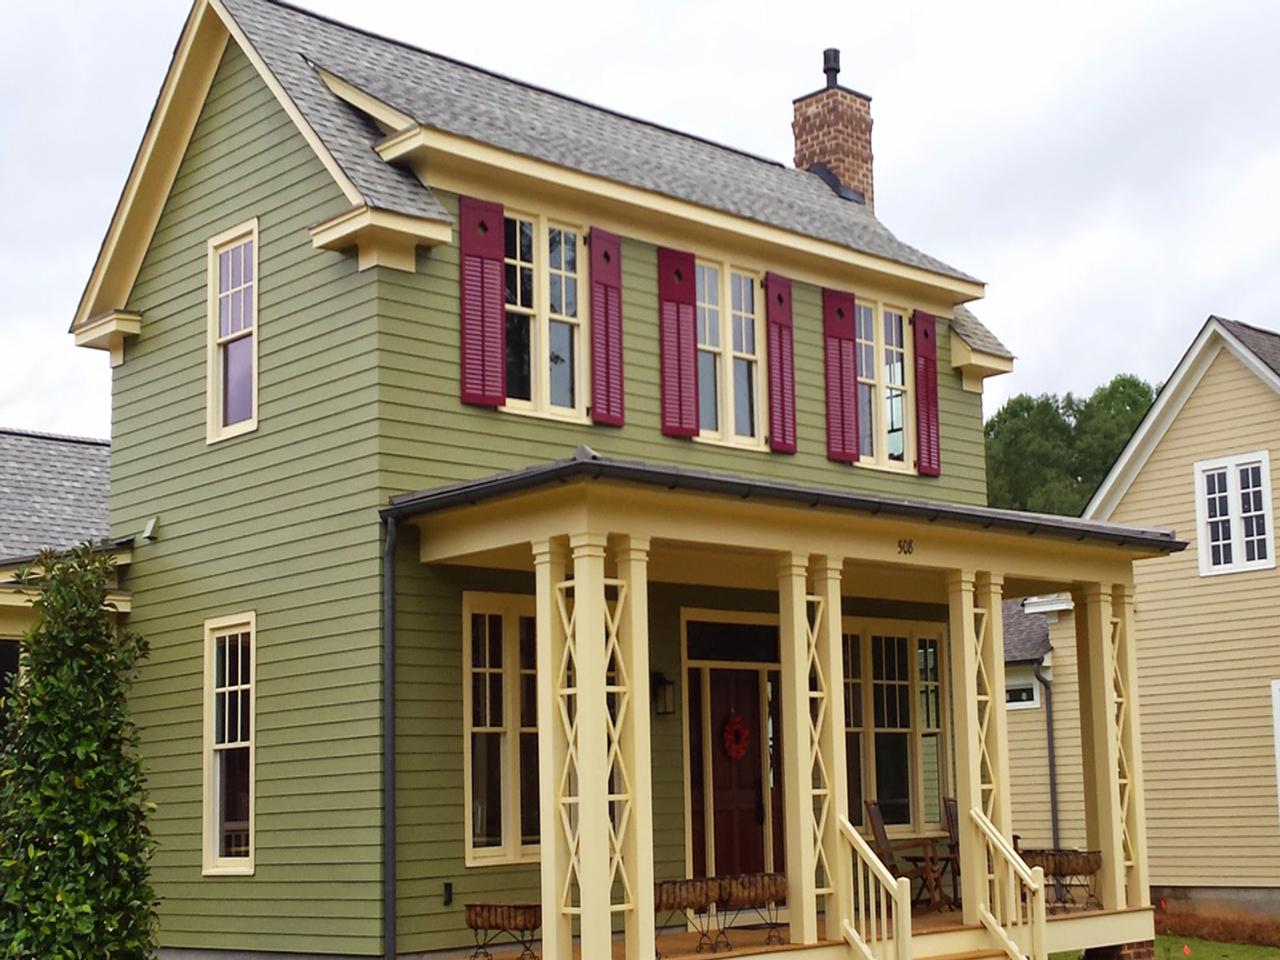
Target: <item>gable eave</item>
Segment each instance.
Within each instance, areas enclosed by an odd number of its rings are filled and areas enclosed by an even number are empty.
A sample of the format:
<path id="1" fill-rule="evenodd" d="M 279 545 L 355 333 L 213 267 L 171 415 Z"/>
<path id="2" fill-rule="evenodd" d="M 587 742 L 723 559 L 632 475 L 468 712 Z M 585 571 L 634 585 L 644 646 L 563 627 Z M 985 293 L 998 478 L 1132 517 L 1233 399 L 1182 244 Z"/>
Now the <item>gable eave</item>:
<path id="1" fill-rule="evenodd" d="M 1199 384 L 1212 362 L 1223 349 L 1227 350 L 1266 385 L 1280 396 L 1280 377 L 1239 340 L 1216 316 L 1210 316 L 1186 351 L 1154 403 L 1143 419 L 1082 513 L 1085 519 L 1109 520 L 1122 499 Z"/>
<path id="2" fill-rule="evenodd" d="M 215 75 L 230 39 L 236 42 L 352 205 L 364 203 L 364 199 L 219 0 L 195 0 L 181 33 L 150 118 L 70 326 L 72 334 L 96 317 L 124 309 Z"/>

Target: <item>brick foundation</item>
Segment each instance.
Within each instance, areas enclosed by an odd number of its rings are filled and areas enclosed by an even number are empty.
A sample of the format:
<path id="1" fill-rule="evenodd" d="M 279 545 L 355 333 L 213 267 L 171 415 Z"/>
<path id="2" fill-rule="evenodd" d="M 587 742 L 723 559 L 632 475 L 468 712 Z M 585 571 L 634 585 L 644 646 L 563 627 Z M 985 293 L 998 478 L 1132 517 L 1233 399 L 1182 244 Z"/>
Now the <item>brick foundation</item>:
<path id="1" fill-rule="evenodd" d="M 1141 941 L 1089 948 L 1084 952 L 1084 960 L 1154 960 L 1154 940 Z"/>

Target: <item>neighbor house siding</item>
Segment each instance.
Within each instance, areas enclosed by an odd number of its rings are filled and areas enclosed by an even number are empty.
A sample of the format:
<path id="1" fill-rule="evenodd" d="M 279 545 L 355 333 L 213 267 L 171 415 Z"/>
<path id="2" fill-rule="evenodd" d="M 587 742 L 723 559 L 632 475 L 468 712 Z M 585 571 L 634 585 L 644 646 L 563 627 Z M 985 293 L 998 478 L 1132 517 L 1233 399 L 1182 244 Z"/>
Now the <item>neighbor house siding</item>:
<path id="1" fill-rule="evenodd" d="M 129 624 L 152 645 L 132 699 L 156 811 L 153 877 L 160 900 L 161 945 L 371 955 L 380 951 L 380 690 L 376 290 L 372 274 L 357 274 L 350 257 L 314 251 L 306 227 L 339 213 L 348 203 L 235 43 L 224 56 L 127 307 L 143 315 L 142 332 L 114 373 L 110 514 L 113 536 L 137 534 L 150 517 L 159 517 L 157 540 L 137 544 L 126 584 L 134 599 Z M 202 621 L 250 610 L 257 616 L 256 876 L 206 878 L 201 876 Z M 260 401 L 258 431 L 220 444 L 205 444 L 206 239 L 254 216 L 259 222 Z"/>
<path id="2" fill-rule="evenodd" d="M 1151 881 L 1157 885 L 1280 886 L 1280 815 L 1277 803 L 1276 748 L 1269 683 L 1280 676 L 1280 571 L 1274 569 L 1201 578 L 1198 571 L 1193 465 L 1198 460 L 1270 449 L 1273 493 L 1280 490 L 1280 397 L 1226 350 L 1221 350 L 1109 519 L 1122 522 L 1174 528 L 1191 543 L 1187 551 L 1164 558 L 1137 562 L 1135 596 Z"/>

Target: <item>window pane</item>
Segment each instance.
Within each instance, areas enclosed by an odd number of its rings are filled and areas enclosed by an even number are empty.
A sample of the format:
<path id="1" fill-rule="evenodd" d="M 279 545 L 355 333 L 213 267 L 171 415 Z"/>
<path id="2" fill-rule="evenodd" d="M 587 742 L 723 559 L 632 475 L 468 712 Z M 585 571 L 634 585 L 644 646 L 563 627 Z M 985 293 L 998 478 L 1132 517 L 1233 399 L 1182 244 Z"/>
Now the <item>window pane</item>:
<path id="1" fill-rule="evenodd" d="M 905 457 L 905 397 L 901 390 L 891 388 L 886 391 L 886 446 L 889 459 L 901 462 Z"/>
<path id="2" fill-rule="evenodd" d="M 905 824 L 910 822 L 910 756 L 909 745 L 910 733 L 878 733 L 875 737 L 875 760 L 877 799 L 887 824 Z"/>
<path id="3" fill-rule="evenodd" d="M 576 401 L 575 378 L 576 357 L 575 352 L 576 329 L 572 324 L 556 321 L 550 321 L 550 342 L 549 368 L 550 372 L 550 401 L 553 405 L 570 408 L 574 408 Z"/>
<path id="4" fill-rule="evenodd" d="M 862 824 L 863 810 L 864 806 L 861 747 L 862 734 L 850 731 L 846 736 L 848 807 L 850 821 L 856 826 Z"/>
<path id="5" fill-rule="evenodd" d="M 755 363 L 739 358 L 734 358 L 734 409 L 735 431 L 738 436 L 751 437 L 756 436 L 755 413 Z"/>
<path id="6" fill-rule="evenodd" d="M 536 733 L 525 733 L 520 736 L 520 802 L 522 843 L 526 845 L 537 845 L 540 839 L 540 808 L 538 752 L 538 737 Z"/>
<path id="7" fill-rule="evenodd" d="M 223 373 L 223 425 L 227 426 L 249 420 L 252 414 L 253 335 L 247 335 L 222 345 Z"/>
<path id="8" fill-rule="evenodd" d="M 487 706 L 487 686 L 484 673 L 479 672 L 472 674 L 471 684 L 472 688 L 472 725 L 478 727 L 485 726 L 488 713 Z"/>
<path id="9" fill-rule="evenodd" d="M 503 735 L 498 733 L 473 733 L 471 739 L 472 813 L 472 845 L 481 848 L 501 846 L 502 841 L 502 792 L 501 783 Z"/>
<path id="10" fill-rule="evenodd" d="M 875 454 L 874 431 L 874 411 L 873 406 L 874 396 L 872 384 L 859 383 L 857 387 L 858 407 L 859 448 L 861 455 L 871 457 Z"/>
<path id="11" fill-rule="evenodd" d="M 518 622 L 518 630 L 520 654 L 519 660 L 521 669 L 532 670 L 536 667 L 536 622 L 533 617 L 521 616 Z"/>
<path id="12" fill-rule="evenodd" d="M 522 314 L 506 312 L 506 394 L 509 399 L 531 400 L 531 317 Z"/>
<path id="13" fill-rule="evenodd" d="M 922 818 L 924 822 L 930 824 L 942 822 L 943 818 L 941 806 L 942 790 L 942 772 L 941 739 L 939 734 L 934 733 L 925 735 L 921 738 L 923 791 L 923 803 Z"/>
<path id="14" fill-rule="evenodd" d="M 522 261 L 533 263 L 533 224 L 529 221 L 520 221 L 519 242 L 519 256 Z"/>
<path id="15" fill-rule="evenodd" d="M 214 727 L 215 743 L 222 744 L 226 742 L 226 707 L 227 693 L 215 693 L 214 698 Z"/>
<path id="16" fill-rule="evenodd" d="M 228 249 L 218 253 L 218 289 L 219 293 L 224 293 L 231 288 L 231 253 Z"/>
<path id="17" fill-rule="evenodd" d="M 699 420 L 700 428 L 707 431 L 715 431 L 719 430 L 718 413 L 718 355 L 705 351 L 698 351 L 698 382 Z"/>
<path id="18" fill-rule="evenodd" d="M 251 282 L 243 289 L 243 317 L 242 328 L 248 329 L 252 327 L 254 322 L 254 313 L 253 286 Z"/>
<path id="19" fill-rule="evenodd" d="M 505 246 L 505 250 L 504 254 L 507 259 L 514 259 L 517 257 L 517 243 L 516 239 L 517 231 L 517 221 L 512 218 L 505 218 L 505 230 L 504 234 Z"/>
<path id="20" fill-rule="evenodd" d="M 473 613 L 471 617 L 472 666 L 483 666 L 485 662 L 485 625 L 486 621 L 483 614 Z"/>
<path id="21" fill-rule="evenodd" d="M 218 751 L 216 761 L 219 841 L 219 856 L 234 858 L 249 857 L 249 747 L 240 747 Z"/>

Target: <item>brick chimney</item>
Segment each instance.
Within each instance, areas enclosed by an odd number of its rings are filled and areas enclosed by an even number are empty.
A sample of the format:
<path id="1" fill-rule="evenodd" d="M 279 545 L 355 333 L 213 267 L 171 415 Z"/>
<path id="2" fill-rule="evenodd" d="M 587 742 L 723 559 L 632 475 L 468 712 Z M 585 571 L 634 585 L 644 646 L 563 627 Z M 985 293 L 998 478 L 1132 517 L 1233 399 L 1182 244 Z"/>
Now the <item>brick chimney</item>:
<path id="1" fill-rule="evenodd" d="M 860 194 L 869 208 L 873 207 L 873 174 L 871 98 L 838 84 L 840 61 L 839 50 L 831 48 L 824 51 L 825 88 L 794 100 L 793 132 L 795 143 L 795 166 L 822 176 L 841 195 L 854 200 Z"/>

